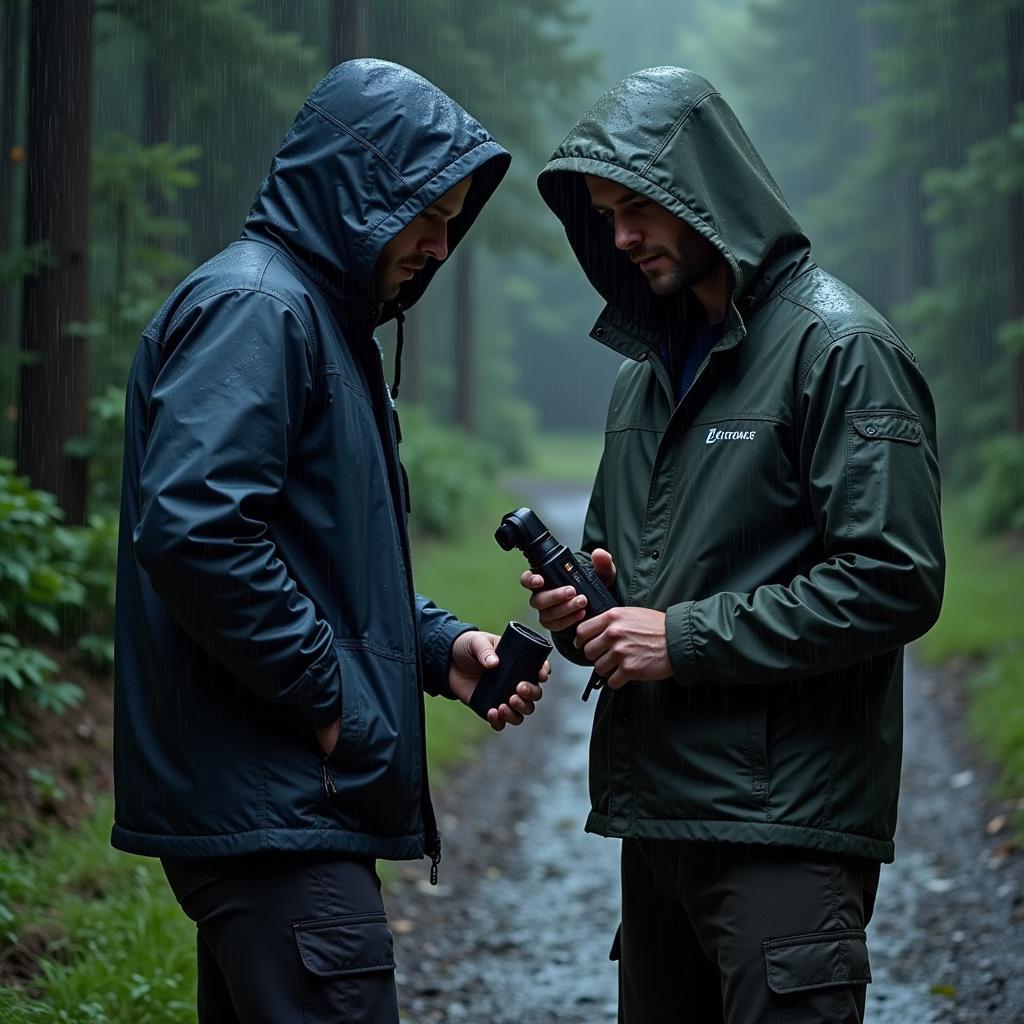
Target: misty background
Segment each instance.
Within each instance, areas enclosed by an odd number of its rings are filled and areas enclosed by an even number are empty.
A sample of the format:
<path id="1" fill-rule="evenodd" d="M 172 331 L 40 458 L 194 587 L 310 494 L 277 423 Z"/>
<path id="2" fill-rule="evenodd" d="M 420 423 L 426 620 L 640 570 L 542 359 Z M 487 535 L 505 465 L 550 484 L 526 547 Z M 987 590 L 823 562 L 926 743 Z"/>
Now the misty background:
<path id="1" fill-rule="evenodd" d="M 409 318 L 402 401 L 494 445 L 500 465 L 523 463 L 551 431 L 599 431 L 618 358 L 586 336 L 600 306 L 533 183 L 546 158 L 578 117 L 607 87 L 635 69 L 658 64 L 688 66 L 709 78 L 733 105 L 810 237 L 818 263 L 853 286 L 893 320 L 922 361 L 938 402 L 941 452 L 947 488 L 978 491 L 983 522 L 993 530 L 1021 523 L 1024 326 L 1024 127 L 1021 6 L 1016 0 L 854 0 L 840 3 L 815 0 L 521 0 L 482 4 L 465 0 L 305 2 L 290 0 L 120 0 L 36 5 L 8 0 L 2 6 L 3 83 L 2 294 L 0 309 L 0 446 L 39 487 L 55 492 L 73 522 L 115 495 L 118 399 L 140 329 L 181 275 L 237 237 L 259 182 L 305 95 L 333 63 L 368 54 L 404 63 L 437 83 L 480 120 L 515 156 L 511 176 L 468 240 Z M 33 31 L 48 40 L 33 65 Z"/>

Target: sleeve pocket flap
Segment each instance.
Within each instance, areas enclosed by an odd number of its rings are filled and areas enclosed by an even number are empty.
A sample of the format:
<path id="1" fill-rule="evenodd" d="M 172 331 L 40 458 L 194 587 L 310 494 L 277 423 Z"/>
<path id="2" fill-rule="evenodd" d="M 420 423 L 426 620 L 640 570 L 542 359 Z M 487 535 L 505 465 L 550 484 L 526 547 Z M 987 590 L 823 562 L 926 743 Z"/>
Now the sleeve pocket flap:
<path id="1" fill-rule="evenodd" d="M 294 933 L 303 965 L 312 973 L 321 976 L 353 975 L 375 971 L 393 970 L 395 966 L 392 936 L 383 915 L 336 918 L 294 924 Z"/>
<path id="2" fill-rule="evenodd" d="M 848 416 L 857 433 L 866 440 L 875 441 L 885 440 L 896 441 L 920 446 L 924 437 L 920 421 L 913 413 L 893 411 L 865 410 L 849 412 Z"/>
<path id="3" fill-rule="evenodd" d="M 857 930 L 843 930 L 816 933 L 769 940 L 763 943 L 769 988 L 777 994 L 795 993 L 818 988 L 870 983 L 871 979 L 865 932 Z"/>

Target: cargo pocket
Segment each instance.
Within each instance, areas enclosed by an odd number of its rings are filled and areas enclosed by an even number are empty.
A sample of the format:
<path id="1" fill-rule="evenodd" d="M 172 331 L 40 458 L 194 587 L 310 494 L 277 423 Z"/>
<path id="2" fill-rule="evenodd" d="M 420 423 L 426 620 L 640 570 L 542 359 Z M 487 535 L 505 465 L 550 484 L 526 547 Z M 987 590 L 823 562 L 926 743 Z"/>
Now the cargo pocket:
<path id="1" fill-rule="evenodd" d="M 924 449 L 924 431 L 916 414 L 899 410 L 852 410 L 846 413 L 848 422 L 846 464 L 848 489 L 847 530 L 849 535 L 889 528 L 906 513 L 904 495 L 925 492 L 931 486 Z"/>
<path id="2" fill-rule="evenodd" d="M 394 977 L 395 962 L 392 937 L 384 913 L 298 922 L 293 927 L 302 968 L 303 1010 L 314 1019 L 368 1019 L 397 1020 L 397 1000 Z"/>
<path id="3" fill-rule="evenodd" d="M 836 930 L 766 940 L 763 945 L 769 988 L 778 995 L 786 995 L 820 989 L 865 985 L 871 981 L 865 931 L 861 930 Z"/>

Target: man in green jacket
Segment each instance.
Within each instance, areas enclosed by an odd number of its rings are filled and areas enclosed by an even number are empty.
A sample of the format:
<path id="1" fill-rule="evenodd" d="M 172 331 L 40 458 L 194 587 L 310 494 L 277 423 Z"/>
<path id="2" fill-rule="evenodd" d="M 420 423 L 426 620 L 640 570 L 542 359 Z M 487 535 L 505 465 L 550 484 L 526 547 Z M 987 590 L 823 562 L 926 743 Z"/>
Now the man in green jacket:
<path id="1" fill-rule="evenodd" d="M 591 748 L 589 832 L 622 838 L 622 922 L 611 953 L 620 963 L 620 1020 L 628 1022 L 860 1021 L 870 976 L 864 930 L 872 912 L 880 863 L 892 861 L 900 768 L 903 646 L 927 631 L 939 612 L 944 570 L 932 401 L 914 356 L 883 317 L 856 293 L 814 265 L 810 244 L 732 111 L 708 82 L 689 71 L 664 66 L 635 73 L 606 93 L 572 130 L 539 176 L 539 191 L 563 224 L 578 261 L 607 304 L 590 335 L 625 356 L 611 396 L 603 454 L 586 519 L 581 553 L 610 585 L 621 606 L 584 622 L 584 599 L 526 572 L 522 581 L 562 652 L 607 680 L 597 705 Z"/>

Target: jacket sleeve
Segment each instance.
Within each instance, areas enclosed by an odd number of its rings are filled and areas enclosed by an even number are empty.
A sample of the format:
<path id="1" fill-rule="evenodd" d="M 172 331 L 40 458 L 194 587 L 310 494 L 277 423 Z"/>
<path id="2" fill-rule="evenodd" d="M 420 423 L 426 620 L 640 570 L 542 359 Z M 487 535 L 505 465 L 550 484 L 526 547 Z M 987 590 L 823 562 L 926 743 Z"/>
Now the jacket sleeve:
<path id="1" fill-rule="evenodd" d="M 271 511 L 287 477 L 289 459 L 312 390 L 314 355 L 302 323 L 282 301 L 259 292 L 233 291 L 217 295 L 179 314 L 166 343 L 171 348 L 153 388 L 148 412 L 149 432 L 140 477 L 141 515 L 133 534 L 135 556 L 173 616 L 195 640 L 259 698 L 295 706 L 315 725 L 329 724 L 340 714 L 341 676 L 331 631 L 277 554 L 270 524 Z"/>
<path id="2" fill-rule="evenodd" d="M 449 612 L 439 608 L 430 600 L 417 594 L 416 600 L 424 681 L 424 689 L 432 695 L 454 699 L 448 680 L 451 647 L 457 637 L 478 627 L 462 621 Z"/>
<path id="3" fill-rule="evenodd" d="M 764 585 L 749 593 L 723 593 L 669 607 L 666 622 L 669 655 L 676 678 L 683 682 L 741 683 L 786 681 L 831 672 L 897 648 L 922 635 L 935 622 L 940 608 L 944 575 L 933 408 L 930 394 L 911 354 L 897 342 L 867 334 L 853 334 L 833 341 L 813 359 L 796 387 L 800 421 L 797 426 L 801 477 L 823 548 L 820 561 L 788 583 Z"/>
<path id="4" fill-rule="evenodd" d="M 576 552 L 576 558 L 582 564 L 590 563 L 590 553 L 597 547 L 608 549 L 603 509 L 603 457 L 599 464 L 584 524 L 582 546 L 583 550 Z M 575 627 L 551 634 L 554 646 L 564 658 L 578 665 L 590 668 L 594 667 L 574 645 Z"/>

